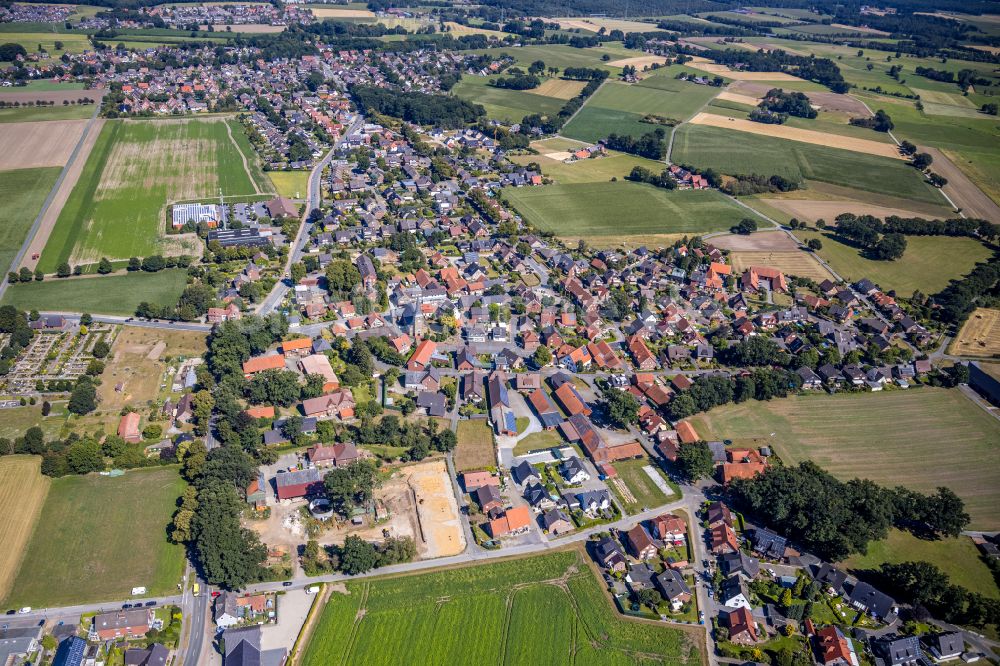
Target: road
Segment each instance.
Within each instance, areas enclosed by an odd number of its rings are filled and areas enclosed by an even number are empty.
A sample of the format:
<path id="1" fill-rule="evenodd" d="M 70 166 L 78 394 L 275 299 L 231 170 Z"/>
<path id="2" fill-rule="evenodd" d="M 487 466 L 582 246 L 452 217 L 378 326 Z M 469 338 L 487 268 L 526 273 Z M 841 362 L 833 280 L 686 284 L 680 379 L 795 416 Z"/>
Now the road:
<path id="1" fill-rule="evenodd" d="M 335 152 L 345 138 L 358 130 L 364 122 L 363 116 L 359 115 L 352 120 L 344 134 L 337 138 L 330 150 L 314 167 L 310 174 L 306 200 L 307 204 L 302 223 L 290 249 L 283 272 L 287 274 L 292 264 L 300 260 L 304 252 L 304 248 L 308 238 L 308 225 L 305 220 L 311 210 L 319 208 L 322 202 L 322 188 L 321 181 L 323 169 L 329 164 Z M 270 293 L 258 306 L 257 311 L 260 315 L 265 315 L 273 311 L 280 305 L 291 288 L 290 281 L 279 280 Z"/>
<path id="2" fill-rule="evenodd" d="M 209 333 L 214 325 L 197 322 L 180 322 L 160 320 L 145 320 L 134 317 L 103 315 L 91 315 L 94 322 L 125 325 L 143 328 L 155 328 L 171 330 L 180 330 L 202 332 Z M 78 323 L 82 313 L 61 311 L 46 311 L 39 313 L 43 316 L 52 315 L 62 316 L 73 324 Z"/>

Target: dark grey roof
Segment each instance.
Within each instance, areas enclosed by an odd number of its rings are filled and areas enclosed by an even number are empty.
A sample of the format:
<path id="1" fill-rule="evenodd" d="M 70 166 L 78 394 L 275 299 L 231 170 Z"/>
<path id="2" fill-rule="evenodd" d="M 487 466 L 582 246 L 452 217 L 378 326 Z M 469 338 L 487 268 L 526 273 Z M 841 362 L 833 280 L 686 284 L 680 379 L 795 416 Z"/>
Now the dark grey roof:
<path id="1" fill-rule="evenodd" d="M 516 483 L 523 484 L 530 478 L 540 478 L 538 471 L 526 461 L 522 461 L 511 469 L 511 473 Z"/>
<path id="2" fill-rule="evenodd" d="M 759 572 L 759 561 L 741 551 L 723 554 L 720 559 L 720 568 L 723 574 L 727 576 L 734 574 L 741 574 L 749 578 L 754 578 Z"/>
<path id="3" fill-rule="evenodd" d="M 671 600 L 675 599 L 683 594 L 691 595 L 691 591 L 680 573 L 673 569 L 668 568 L 661 573 L 654 577 L 656 586 L 660 591 L 664 598 Z"/>
<path id="4" fill-rule="evenodd" d="M 754 550 L 763 556 L 773 559 L 779 559 L 783 557 L 787 542 L 785 538 L 766 528 L 756 528 L 753 535 Z"/>
<path id="5" fill-rule="evenodd" d="M 894 608 L 896 604 L 892 598 L 878 590 L 866 582 L 858 582 L 851 591 L 848 598 L 851 603 L 860 606 L 868 612 L 884 619 L 894 615 Z"/>

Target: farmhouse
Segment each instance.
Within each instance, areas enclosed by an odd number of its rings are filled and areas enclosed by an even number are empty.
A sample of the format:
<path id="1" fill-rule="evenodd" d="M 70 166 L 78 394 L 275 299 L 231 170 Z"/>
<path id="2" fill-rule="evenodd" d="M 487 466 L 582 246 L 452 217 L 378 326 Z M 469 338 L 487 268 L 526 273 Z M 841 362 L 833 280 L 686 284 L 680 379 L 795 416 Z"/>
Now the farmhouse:
<path id="1" fill-rule="evenodd" d="M 139 413 L 135 412 L 129 412 L 121 417 L 117 432 L 119 437 L 127 442 L 134 443 L 138 443 L 143 439 L 139 427 L 141 418 Z"/>
<path id="2" fill-rule="evenodd" d="M 323 354 L 313 354 L 299 359 L 299 365 L 301 370 L 304 375 L 314 374 L 322 376 L 324 380 L 323 391 L 333 391 L 339 388 L 340 384 L 327 356 Z"/>
<path id="3" fill-rule="evenodd" d="M 353 396 L 350 390 L 345 388 L 314 398 L 302 401 L 302 410 L 305 417 L 328 418 L 337 417 L 343 419 L 353 418 L 355 413 L 355 404 Z"/>
<path id="4" fill-rule="evenodd" d="M 123 610 L 100 614 L 94 616 L 91 632 L 95 639 L 104 641 L 119 638 L 138 638 L 144 636 L 149 631 L 152 620 L 152 611 L 144 609 L 136 609 L 132 610 Z"/>
<path id="5" fill-rule="evenodd" d="M 747 291 L 757 292 L 764 288 L 783 293 L 787 293 L 788 289 L 787 281 L 783 273 L 779 270 L 774 268 L 757 266 L 750 266 L 745 270 L 741 279 L 742 288 Z"/>
<path id="6" fill-rule="evenodd" d="M 243 370 L 245 378 L 249 379 L 255 374 L 262 371 L 274 369 L 281 370 L 285 368 L 285 358 L 280 354 L 271 354 L 273 355 L 253 357 L 243 363 Z"/>
<path id="7" fill-rule="evenodd" d="M 317 469 L 305 469 L 292 472 L 285 472 L 275 475 L 275 482 L 278 500 L 295 499 L 321 494 L 324 489 L 322 473 Z"/>
<path id="8" fill-rule="evenodd" d="M 359 459 L 360 455 L 356 447 L 353 444 L 349 443 L 339 443 L 328 446 L 320 444 L 312 447 L 308 449 L 307 454 L 309 462 L 317 467 L 341 467 L 349 465 Z"/>

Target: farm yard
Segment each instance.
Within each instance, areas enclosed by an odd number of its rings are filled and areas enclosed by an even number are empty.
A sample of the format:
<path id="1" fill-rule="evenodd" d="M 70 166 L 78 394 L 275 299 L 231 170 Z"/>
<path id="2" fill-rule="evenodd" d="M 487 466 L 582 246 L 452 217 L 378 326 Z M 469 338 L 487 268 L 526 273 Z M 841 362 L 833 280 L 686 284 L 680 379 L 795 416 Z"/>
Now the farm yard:
<path id="1" fill-rule="evenodd" d="M 680 234 L 696 234 L 727 230 L 748 214 L 718 192 L 703 190 L 669 191 L 644 184 L 620 181 L 616 182 L 560 184 L 531 188 L 504 189 L 503 195 L 529 222 L 541 231 L 550 231 L 564 238 L 583 238 L 598 244 L 616 244 L 630 237 L 642 236 L 650 243 L 649 235 Z"/>
<path id="2" fill-rule="evenodd" d="M 496 453 L 493 438 L 493 433 L 488 421 L 484 419 L 459 420 L 457 431 L 457 444 L 455 452 L 455 467 L 458 472 L 481 469 L 496 466 Z"/>
<path id="3" fill-rule="evenodd" d="M 779 251 L 765 250 L 761 251 L 737 251 L 732 253 L 730 257 L 734 272 L 740 273 L 750 266 L 765 266 L 777 268 L 787 275 L 810 278 L 817 282 L 832 278 L 830 273 L 815 257 L 811 252 L 801 250 Z"/>
<path id="4" fill-rule="evenodd" d="M 46 197 L 57 180 L 61 169 L 57 167 L 44 167 L 31 169 L 20 169 L 0 172 L 0 199 L 4 200 L 4 205 L 0 210 L 0 270 L 7 272 L 23 243 Z"/>
<path id="5" fill-rule="evenodd" d="M 4 123 L 0 124 L 0 144 L 5 148 L 0 155 L 0 171 L 31 168 L 61 166 L 65 165 L 86 124 L 85 120 L 65 120 L 61 121 Z"/>
<path id="6" fill-rule="evenodd" d="M 198 120 L 107 121 L 83 171 L 59 216 L 39 263 L 41 270 L 51 273 L 63 260 L 74 264 L 98 262 L 102 257 L 121 260 L 134 256 L 200 254 L 201 243 L 198 239 L 183 235 L 166 236 L 166 205 L 176 201 L 219 196 L 220 188 L 225 196 L 259 194 L 258 183 L 265 182 L 252 153 L 236 139 L 242 129 L 234 120 L 222 119 Z"/>
<path id="7" fill-rule="evenodd" d="M 852 281 L 868 278 L 886 290 L 894 290 L 902 295 L 910 296 L 916 289 L 927 295 L 937 293 L 947 285 L 949 280 L 961 277 L 969 273 L 977 262 L 984 261 L 992 254 L 987 247 L 974 239 L 957 237 L 907 236 L 907 248 L 902 259 L 894 261 L 883 261 L 866 258 L 859 249 L 843 243 L 831 231 L 796 231 L 796 235 L 804 242 L 812 238 L 820 238 L 823 245 L 817 253 L 845 280 Z"/>
<path id="8" fill-rule="evenodd" d="M 528 661 L 551 664 L 625 664 L 639 661 L 678 664 L 701 664 L 701 632 L 621 618 L 577 549 L 535 557 L 502 561 L 483 566 L 470 566 L 432 573 L 348 583 L 343 591 L 334 589 L 306 647 L 302 663 L 306 666 L 331 663 L 376 665 L 394 663 L 417 643 L 423 647 L 422 660 L 428 663 L 488 663 L 519 664 Z"/>
<path id="9" fill-rule="evenodd" d="M 14 306 L 21 310 L 59 311 L 132 316 L 141 302 L 164 304 L 175 303 L 187 283 L 187 272 L 182 269 L 169 269 L 154 273 L 139 272 L 105 276 L 90 276 L 60 280 L 52 279 L 41 282 L 23 283 L 9 286 L 0 303 Z"/>
<path id="10" fill-rule="evenodd" d="M 26 546 L 32 535 L 49 488 L 50 479 L 40 474 L 41 457 L 16 455 L 0 458 L 0 502 L 5 508 L 0 518 L 0 541 L 5 545 L 0 551 L 0 599 L 5 598 L 9 591 Z"/>
<path id="11" fill-rule="evenodd" d="M 1000 353 L 1000 309 L 977 308 L 962 327 L 958 335 L 953 341 L 948 352 L 956 355 L 969 356 L 993 357 Z"/>
<path id="12" fill-rule="evenodd" d="M 185 484 L 174 467 L 128 471 L 124 476 L 112 478 L 96 475 L 62 477 L 53 480 L 11 591 L 4 602 L 9 606 L 49 607 L 129 597 L 133 586 L 145 586 L 153 596 L 174 593 L 183 573 L 184 551 L 182 546 L 169 543 L 166 538 L 166 527 Z"/>
<path id="13" fill-rule="evenodd" d="M 925 387 L 871 394 L 865 393 L 817 394 L 763 402 L 749 402 L 717 408 L 690 419 L 697 432 L 706 439 L 730 439 L 739 445 L 771 446 L 787 465 L 810 459 L 842 480 L 863 477 L 890 486 L 901 485 L 928 493 L 940 486 L 950 487 L 962 497 L 972 518 L 971 529 L 1000 530 L 1000 519 L 994 509 L 1000 501 L 1000 450 L 993 444 L 1000 440 L 1000 423 L 958 391 Z"/>

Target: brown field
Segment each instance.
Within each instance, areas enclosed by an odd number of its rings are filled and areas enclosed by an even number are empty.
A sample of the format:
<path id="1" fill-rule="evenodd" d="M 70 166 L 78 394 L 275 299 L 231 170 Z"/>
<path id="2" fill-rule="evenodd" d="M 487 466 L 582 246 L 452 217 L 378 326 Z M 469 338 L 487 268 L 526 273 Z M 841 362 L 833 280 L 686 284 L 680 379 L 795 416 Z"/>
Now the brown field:
<path id="1" fill-rule="evenodd" d="M 996 55 L 1000 54 L 1000 47 L 989 46 L 983 45 L 977 45 L 969 44 L 968 46 L 974 49 L 985 51 L 990 53 Z"/>
<path id="2" fill-rule="evenodd" d="M 310 9 L 316 18 L 375 18 L 375 14 L 369 10 L 326 7 L 320 8 L 314 7 Z"/>
<path id="3" fill-rule="evenodd" d="M 802 81 L 799 78 L 783 72 L 747 72 L 730 70 L 727 66 L 715 63 L 700 57 L 695 57 L 692 61 L 686 64 L 690 67 L 729 78 L 738 81 Z"/>
<path id="4" fill-rule="evenodd" d="M 0 461 L 0 506 L 5 507 L 0 517 L 0 543 L 4 544 L 0 552 L 0 599 L 6 598 L 42 507 L 49 488 L 49 479 L 40 474 L 40 456 L 4 456 Z"/>
<path id="5" fill-rule="evenodd" d="M 420 550 L 421 557 L 426 559 L 456 555 L 464 551 L 466 546 L 458 505 L 445 462 L 441 460 L 403 467 L 400 471 L 417 498 L 416 511 L 420 528 L 420 538 L 414 539 L 423 546 Z"/>
<path id="6" fill-rule="evenodd" d="M 962 208 L 964 213 L 969 217 L 985 219 L 995 223 L 1000 222 L 1000 207 L 988 196 L 943 152 L 937 148 L 921 146 L 920 149 L 933 156 L 933 171 L 946 178 L 949 182 L 942 189 L 957 207 Z"/>
<path id="7" fill-rule="evenodd" d="M 747 235 L 737 234 L 728 234 L 712 237 L 706 241 L 721 249 L 733 251 L 770 251 L 774 252 L 797 251 L 799 245 L 789 235 L 782 231 L 762 231 Z"/>
<path id="8" fill-rule="evenodd" d="M 846 94 L 840 94 L 829 92 L 807 92 L 811 103 L 826 111 L 847 113 L 856 116 L 866 116 L 870 115 L 864 104 L 857 99 Z M 728 92 L 753 97 L 763 97 L 774 85 L 749 81 L 736 81 L 728 87 Z"/>
<path id="9" fill-rule="evenodd" d="M 882 36 L 887 36 L 891 33 L 863 26 L 852 26 L 836 23 L 830 23 L 831 26 L 851 31 Z"/>
<path id="10" fill-rule="evenodd" d="M 832 277 L 831 273 L 821 264 L 812 253 L 800 250 L 786 251 L 737 251 L 731 253 L 730 258 L 734 272 L 741 272 L 750 266 L 766 266 L 776 268 L 788 275 L 811 278 L 816 281 L 821 281 Z"/>
<path id="11" fill-rule="evenodd" d="M 88 120 L 62 120 L 0 124 L 0 145 L 4 146 L 0 159 L 0 171 L 6 170 L 53 166 L 64 166 L 78 141 Z"/>
<path id="12" fill-rule="evenodd" d="M 731 92 L 723 91 L 717 95 L 716 99 L 731 101 L 752 106 L 756 106 L 762 99 L 758 97 Z"/>
<path id="13" fill-rule="evenodd" d="M 662 56 L 651 56 L 642 56 L 619 59 L 606 63 L 610 66 L 619 67 L 632 66 L 641 71 L 643 68 L 656 63 L 661 64 L 665 64 L 666 58 Z"/>
<path id="14" fill-rule="evenodd" d="M 978 356 L 991 357 L 1000 353 L 1000 309 L 977 308 L 966 322 L 950 346 L 949 353 L 964 356 Z"/>
<path id="15" fill-rule="evenodd" d="M 873 206 L 904 211 L 913 211 L 921 216 L 933 218 L 946 218 L 954 215 L 953 210 L 942 197 L 940 205 L 877 193 L 845 187 L 819 181 L 805 180 L 806 187 L 790 192 L 761 195 L 756 201 L 767 204 L 774 208 L 774 202 L 780 200 L 800 200 L 841 202 L 845 204 L 869 204 Z"/>
<path id="16" fill-rule="evenodd" d="M 558 99 L 568 100 L 578 95 L 586 84 L 581 81 L 576 81 L 554 78 L 550 78 L 534 89 L 529 92 Z"/>
<path id="17" fill-rule="evenodd" d="M 655 29 L 655 24 L 628 20 L 608 18 L 558 18 L 550 20 L 559 24 L 561 29 L 579 29 L 597 33 L 602 27 L 609 31 L 617 29 L 626 32 L 647 32 Z"/>
<path id="18" fill-rule="evenodd" d="M 65 171 L 65 175 L 48 207 L 45 211 L 40 225 L 36 234 L 32 239 L 29 247 L 22 260 L 22 265 L 34 270 L 39 260 L 31 258 L 36 253 L 40 255 L 44 248 L 55 225 L 61 211 L 77 182 L 87 161 L 87 159 L 103 128 L 104 119 L 95 119 L 80 148 L 74 160 Z"/>
<path id="19" fill-rule="evenodd" d="M 881 218 L 895 215 L 906 218 L 915 217 L 921 217 L 927 219 L 935 219 L 935 215 L 914 211 L 854 201 L 786 199 L 776 199 L 766 198 L 767 203 L 799 219 L 814 222 L 821 218 L 830 221 L 842 213 L 851 213 L 857 215 L 871 215 Z"/>
<path id="20" fill-rule="evenodd" d="M 690 123 L 711 126 L 806 143 L 891 158 L 902 159 L 895 144 L 881 142 L 838 135 L 833 135 L 823 132 L 796 128 L 783 125 L 771 125 L 709 113 L 702 112 L 691 118 Z"/>
<path id="21" fill-rule="evenodd" d="M 9 89 L 5 89 L 0 92 L 0 99 L 7 103 L 20 102 L 33 102 L 40 101 L 53 102 L 57 105 L 61 105 L 64 100 L 74 102 L 84 97 L 100 101 L 106 91 L 102 89 L 54 91 L 14 92 Z"/>
<path id="22" fill-rule="evenodd" d="M 469 35 L 484 35 L 488 37 L 494 37 L 500 39 L 509 34 L 505 32 L 485 29 L 461 24 L 454 22 L 446 22 L 446 25 L 449 29 L 449 34 L 458 37 Z"/>
<path id="23" fill-rule="evenodd" d="M 493 434 L 488 420 L 483 419 L 459 420 L 457 430 L 458 442 L 455 452 L 455 467 L 458 472 L 469 470 L 482 469 L 496 466 L 496 453 L 493 438 Z"/>

